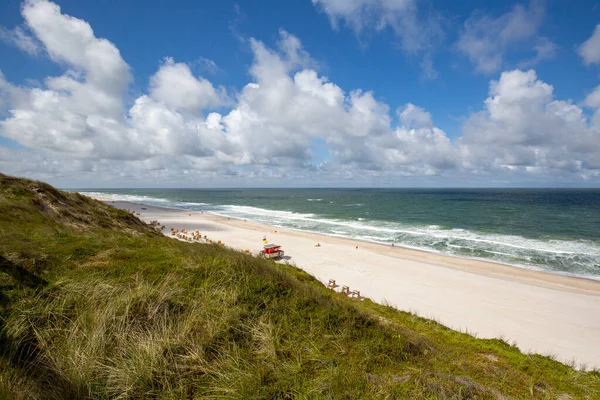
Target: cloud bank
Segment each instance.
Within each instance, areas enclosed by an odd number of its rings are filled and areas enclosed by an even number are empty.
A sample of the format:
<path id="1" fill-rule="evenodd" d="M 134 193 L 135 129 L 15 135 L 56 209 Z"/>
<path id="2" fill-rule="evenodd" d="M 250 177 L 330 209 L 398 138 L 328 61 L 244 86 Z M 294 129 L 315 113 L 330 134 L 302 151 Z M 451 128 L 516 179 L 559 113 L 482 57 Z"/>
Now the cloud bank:
<path id="1" fill-rule="evenodd" d="M 193 73 L 189 65 L 166 56 L 148 82 L 147 93 L 131 100 L 127 92 L 133 80 L 130 68 L 114 43 L 96 36 L 88 22 L 62 13 L 58 5 L 45 0 L 29 0 L 22 5 L 24 43 L 39 43 L 39 52 L 65 69 L 61 76 L 48 77 L 38 86 L 20 86 L 8 82 L 0 72 L 0 135 L 21 145 L 16 148 L 0 147 L 0 170 L 6 173 L 65 182 L 92 182 L 110 186 L 110 181 L 133 185 L 153 183 L 183 186 L 208 185 L 240 186 L 289 184 L 310 185 L 325 181 L 329 186 L 382 184 L 401 185 L 413 178 L 434 177 L 438 183 L 458 178 L 463 186 L 472 180 L 481 184 L 501 177 L 503 183 L 538 179 L 552 182 L 557 177 L 578 182 L 600 179 L 600 86 L 583 102 L 593 116 L 588 119 L 582 106 L 554 98 L 552 86 L 538 79 L 534 70 L 508 70 L 492 81 L 481 111 L 465 117 L 460 136 L 452 139 L 436 126 L 430 113 L 411 102 L 395 108 L 379 100 L 373 92 L 359 89 L 345 90 L 317 72 L 316 64 L 297 37 L 281 29 L 276 49 L 254 38 L 247 42 L 254 59 L 248 73 L 252 80 L 235 93 Z M 380 2 L 380 7 L 410 7 L 410 1 Z M 343 7 L 334 9 L 345 16 Z"/>

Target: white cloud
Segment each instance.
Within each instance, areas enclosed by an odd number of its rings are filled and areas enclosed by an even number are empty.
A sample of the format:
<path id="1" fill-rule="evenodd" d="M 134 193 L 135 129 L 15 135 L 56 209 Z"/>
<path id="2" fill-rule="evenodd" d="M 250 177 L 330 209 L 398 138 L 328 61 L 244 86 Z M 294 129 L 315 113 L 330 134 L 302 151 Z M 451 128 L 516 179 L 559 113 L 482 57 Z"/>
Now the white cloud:
<path id="1" fill-rule="evenodd" d="M 399 37 L 402 49 L 409 54 L 420 54 L 422 58 L 421 65 L 423 77 L 429 79 L 436 79 L 438 74 L 433 66 L 431 53 L 438 43 L 444 36 L 439 15 L 432 12 L 420 11 L 417 0 L 312 0 L 313 4 L 328 16 L 333 29 L 338 30 L 341 22 L 346 24 L 359 36 L 367 30 L 381 31 L 389 28 Z"/>
<path id="2" fill-rule="evenodd" d="M 414 0 L 352 0 L 348 1 L 344 0 L 312 0 L 313 4 L 319 7 L 329 16 L 331 24 L 335 29 L 339 29 L 339 20 L 343 20 L 350 25 L 358 32 L 372 24 L 373 24 L 379 29 L 383 29 L 391 22 L 397 18 L 401 18 L 401 14 L 409 11 L 410 8 L 414 6 Z"/>
<path id="3" fill-rule="evenodd" d="M 399 108 L 397 112 L 403 125 L 409 128 L 432 128 L 433 126 L 430 114 L 420 107 L 418 107 L 411 103 L 407 103 L 403 109 Z"/>
<path id="4" fill-rule="evenodd" d="M 18 88 L 6 81 L 5 77 L 1 69 L 0 71 L 0 118 L 6 116 L 11 104 L 14 104 L 18 102 L 20 97 L 21 92 Z"/>
<path id="5" fill-rule="evenodd" d="M 27 1 L 23 4 L 22 13 L 28 29 L 32 31 L 52 59 L 68 67 L 67 71 L 60 77 L 47 77 L 44 88 L 12 88 L 13 97 L 9 117 L 0 123 L 3 135 L 31 148 L 44 149 L 58 153 L 74 153 L 79 156 L 88 156 L 95 154 L 106 157 L 114 156 L 113 151 L 124 155 L 131 145 L 120 122 L 123 110 L 123 98 L 131 78 L 128 65 L 123 61 L 117 48 L 107 40 L 96 38 L 90 26 L 85 21 L 61 14 L 59 6 L 45 1 Z"/>
<path id="6" fill-rule="evenodd" d="M 194 76 L 189 66 L 167 57 L 150 80 L 148 91 L 129 103 L 127 92 L 131 81 L 130 68 L 112 42 L 96 37 L 87 22 L 62 14 L 57 6 L 46 1 L 27 1 L 22 9 L 26 23 L 51 59 L 65 68 L 63 75 L 48 78 L 38 86 L 16 86 L 0 76 L 0 135 L 22 144 L 26 149 L 0 148 L 0 168 L 5 172 L 45 179 L 93 181 L 116 180 L 129 187 L 139 182 L 179 184 L 246 184 L 277 178 L 307 184 L 318 181 L 334 184 L 346 179 L 365 184 L 378 180 L 391 185 L 403 177 L 450 176 L 494 173 L 556 176 L 556 171 L 586 178 L 599 176 L 600 88 L 589 95 L 585 103 L 596 115 L 589 122 L 579 106 L 553 98 L 553 87 L 539 80 L 533 71 L 505 71 L 498 81 L 493 81 L 482 111 L 471 116 L 463 126 L 464 136 L 453 141 L 436 126 L 429 112 L 409 102 L 396 110 L 398 123 L 390 115 L 391 107 L 377 98 L 373 92 L 356 89 L 347 91 L 317 72 L 315 63 L 298 38 L 282 30 L 275 49 L 256 39 L 248 40 L 254 58 L 249 71 L 251 80 L 232 98 L 206 78 Z M 319 143 L 328 153 L 315 163 L 315 143 Z"/>
<path id="7" fill-rule="evenodd" d="M 543 37 L 540 37 L 534 46 L 535 56 L 528 60 L 523 61 L 519 64 L 519 68 L 523 69 L 531 67 L 542 61 L 551 59 L 555 57 L 557 52 L 557 45 L 548 39 Z"/>
<path id="8" fill-rule="evenodd" d="M 578 47 L 578 53 L 583 59 L 585 65 L 589 65 L 595 63 L 600 63 L 600 24 L 598 24 L 595 29 L 591 37 Z"/>
<path id="9" fill-rule="evenodd" d="M 109 40 L 96 38 L 90 25 L 84 21 L 61 13 L 60 7 L 52 2 L 41 0 L 29 0 L 24 2 L 22 9 L 22 13 L 27 25 L 36 36 L 43 44 L 50 57 L 57 62 L 66 63 L 79 72 L 85 72 L 84 79 L 90 84 L 108 94 L 114 95 L 121 94 L 126 88 L 131 79 L 129 67 L 121 57 L 118 49 Z"/>
<path id="10" fill-rule="evenodd" d="M 310 161 L 310 139 L 322 137 L 334 147 L 346 143 L 343 138 L 354 137 L 365 137 L 390 131 L 387 105 L 377 102 L 370 92 L 353 91 L 348 95 L 338 86 L 321 77 L 313 69 L 306 69 L 301 66 L 310 64 L 310 59 L 301 47 L 297 38 L 282 32 L 281 54 L 269 49 L 261 41 L 251 40 L 255 61 L 250 71 L 255 81 L 246 86 L 239 95 L 238 105 L 221 120 L 228 138 L 241 149 L 244 155 L 237 160 L 241 163 L 273 163 L 291 162 L 301 165 Z"/>
<path id="11" fill-rule="evenodd" d="M 212 60 L 204 57 L 200 57 L 193 63 L 196 65 L 202 70 L 207 73 L 213 75 L 224 73 L 224 71 Z"/>
<path id="12" fill-rule="evenodd" d="M 314 70 L 316 65 L 297 37 L 281 29 L 277 52 L 254 38 L 249 41 L 255 59 L 249 71 L 253 80 L 243 88 L 231 110 L 224 115 L 214 112 L 203 118 L 202 110 L 224 105 L 230 100 L 208 80 L 193 75 L 188 65 L 167 58 L 151 78 L 148 93 L 137 98 L 130 110 L 124 110 L 126 84 L 130 79 L 128 66 L 112 43 L 95 37 L 87 22 L 61 14 L 58 6 L 45 2 L 26 3 L 23 13 L 29 28 L 35 33 L 52 59 L 68 68 L 64 75 L 46 78 L 44 87 L 9 87 L 18 92 L 17 101 L 13 101 L 8 118 L 0 122 L 3 135 L 32 149 L 46 151 L 49 157 L 69 157 L 102 166 L 104 160 L 127 164 L 128 171 L 140 170 L 132 165 L 148 165 L 174 156 L 180 169 L 186 170 L 181 161 L 190 168 L 234 170 L 260 175 L 259 164 L 280 171 L 302 171 L 310 167 L 313 141 L 318 138 L 327 143 L 331 158 L 328 162 L 329 171 L 349 163 L 358 168 L 384 171 L 395 164 L 402 175 L 437 170 L 422 159 L 417 161 L 423 165 L 417 170 L 408 165 L 405 159 L 390 151 L 395 146 L 409 146 L 414 153 L 419 145 L 419 134 L 405 138 L 392 127 L 388 105 L 377 100 L 370 91 L 354 90 L 347 93 Z M 103 74 L 88 56 L 100 47 L 112 74 Z M 430 146 L 425 134 L 423 147 Z"/>
<path id="13" fill-rule="evenodd" d="M 465 23 L 456 45 L 459 51 L 465 54 L 474 65 L 477 71 L 483 73 L 493 73 L 503 68 L 505 55 L 512 46 L 528 41 L 536 35 L 542 22 L 545 12 L 544 1 L 531 0 L 527 7 L 517 4 L 508 12 L 496 18 L 476 11 Z M 538 43 L 534 49 L 538 56 L 547 57 L 551 54 L 550 41 L 545 43 Z"/>
<path id="14" fill-rule="evenodd" d="M 0 27 L 0 40 L 5 42 L 16 46 L 27 53 L 31 55 L 38 55 L 40 51 L 40 48 L 37 42 L 29 35 L 25 31 L 22 27 L 18 26 L 12 30 L 7 29 L 4 27 Z"/>
<path id="15" fill-rule="evenodd" d="M 589 123 L 580 107 L 570 102 L 554 99 L 552 86 L 538 79 L 534 70 L 525 71 L 516 70 L 503 73 L 498 81 L 492 81 L 484 110 L 471 116 L 463 126 L 464 135 L 459 141 L 467 167 L 476 170 L 489 170 L 508 169 L 524 172 L 546 172 L 564 170 L 572 172 L 581 176 L 592 170 L 600 170 L 600 125 Z M 589 99 L 590 104 L 596 107 L 595 95 Z"/>
<path id="16" fill-rule="evenodd" d="M 600 129 L 600 85 L 595 88 L 593 92 L 588 95 L 584 101 L 584 105 L 594 110 L 591 121 L 594 126 L 598 129 Z"/>
<path id="17" fill-rule="evenodd" d="M 208 79 L 194 77 L 188 65 L 184 63 L 175 63 L 172 58 L 167 57 L 156 74 L 151 77 L 150 82 L 150 96 L 154 99 L 163 103 L 168 107 L 173 109 L 192 112 L 208 108 L 221 107 L 229 102 L 224 88 L 216 89 Z"/>
<path id="18" fill-rule="evenodd" d="M 594 108 L 600 108 L 600 86 L 597 86 L 586 98 L 584 101 L 584 104 L 589 107 Z"/>

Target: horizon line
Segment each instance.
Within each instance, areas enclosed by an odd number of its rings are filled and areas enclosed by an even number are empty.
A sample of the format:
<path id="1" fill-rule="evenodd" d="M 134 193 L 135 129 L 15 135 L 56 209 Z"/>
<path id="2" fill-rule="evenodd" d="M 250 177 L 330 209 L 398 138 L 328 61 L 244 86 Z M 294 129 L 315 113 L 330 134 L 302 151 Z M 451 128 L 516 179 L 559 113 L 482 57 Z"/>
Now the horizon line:
<path id="1" fill-rule="evenodd" d="M 150 190 L 278 190 L 301 189 L 323 190 L 340 189 L 358 190 L 391 189 L 420 190 L 426 189 L 445 190 L 489 189 L 528 189 L 545 190 L 568 189 L 583 189 L 600 190 L 600 186 L 596 187 L 588 186 L 558 186 L 554 187 L 540 186 L 484 186 L 462 187 L 398 187 L 391 186 L 387 187 L 298 187 L 294 186 L 292 187 L 90 187 L 72 188 L 62 187 L 61 190 L 125 190 L 129 189 Z"/>

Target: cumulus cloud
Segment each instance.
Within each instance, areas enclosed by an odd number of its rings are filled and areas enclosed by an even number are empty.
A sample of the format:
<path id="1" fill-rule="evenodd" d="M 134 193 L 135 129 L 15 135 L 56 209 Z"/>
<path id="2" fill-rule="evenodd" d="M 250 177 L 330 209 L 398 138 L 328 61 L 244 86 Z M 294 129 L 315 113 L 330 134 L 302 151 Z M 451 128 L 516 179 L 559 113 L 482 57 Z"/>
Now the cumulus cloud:
<path id="1" fill-rule="evenodd" d="M 123 61 L 117 48 L 107 40 L 96 38 L 90 26 L 85 21 L 62 14 L 56 4 L 44 1 L 28 1 L 23 4 L 22 13 L 28 28 L 35 34 L 52 60 L 67 66 L 68 70 L 62 76 L 46 78 L 45 88 L 12 88 L 13 99 L 10 117 L 0 122 L 3 135 L 31 148 L 41 148 L 56 152 L 63 152 L 86 156 L 96 153 L 102 156 L 110 156 L 104 150 L 108 145 L 112 149 L 126 148 L 127 144 L 119 122 L 123 109 L 123 98 L 131 78 L 128 65 Z"/>
<path id="2" fill-rule="evenodd" d="M 598 24 L 595 29 L 591 37 L 578 47 L 578 53 L 583 59 L 585 65 L 589 65 L 595 63 L 600 63 L 600 24 Z"/>
<path id="3" fill-rule="evenodd" d="M 471 116 L 463 127 L 464 135 L 460 140 L 461 149 L 468 167 L 474 170 L 490 170 L 503 169 L 536 173 L 557 170 L 566 170 L 584 176 L 590 171 L 600 169 L 600 126 L 594 123 L 590 124 L 581 108 L 569 101 L 556 100 L 553 95 L 553 87 L 537 78 L 535 71 L 514 70 L 502 73 L 499 80 L 490 82 L 489 96 L 485 101 L 484 110 Z M 598 107 L 596 94 L 588 96 L 590 106 Z"/>
<path id="4" fill-rule="evenodd" d="M 216 136 L 200 116 L 182 116 L 181 112 L 194 112 L 205 108 L 223 105 L 227 100 L 223 89 L 216 89 L 208 80 L 193 77 L 188 66 L 167 58 L 150 81 L 150 94 L 137 99 L 129 111 L 125 109 L 125 97 L 131 78 L 129 65 L 123 60 L 116 46 L 105 39 L 97 38 L 86 21 L 62 14 L 58 5 L 44 1 L 27 1 L 21 9 L 27 25 L 44 46 L 51 59 L 68 68 L 62 76 L 46 78 L 44 87 L 16 87 L 6 84 L 1 85 L 11 92 L 13 100 L 8 118 L 0 122 L 2 135 L 33 149 L 43 149 L 56 154 L 111 159 L 140 159 L 163 154 L 213 154 L 219 147 L 219 132 Z"/>
<path id="5" fill-rule="evenodd" d="M 191 111 L 197 111 L 202 109 L 218 107 L 225 105 L 229 102 L 225 88 L 215 88 L 209 80 L 199 77 L 194 77 L 188 64 L 182 63 L 175 63 L 172 58 L 167 56 L 156 74 L 151 77 L 150 82 L 150 96 L 154 99 L 163 103 L 168 107 L 176 110 Z"/>
<path id="6" fill-rule="evenodd" d="M 244 88 L 238 99 L 238 106 L 221 120 L 227 137 L 244 150 L 238 162 L 253 164 L 269 163 L 274 164 L 290 163 L 294 165 L 307 167 L 311 157 L 310 143 L 315 139 L 321 139 L 327 144 L 331 159 L 327 164 L 327 169 L 345 169 L 349 165 L 356 171 L 376 171 L 381 174 L 412 175 L 432 174 L 454 167 L 458 154 L 442 130 L 434 128 L 429 115 L 423 110 L 411 104 L 407 105 L 401 113 L 402 125 L 394 128 L 389 113 L 390 109 L 388 105 L 377 100 L 372 92 L 356 90 L 346 93 L 338 86 L 311 69 L 301 68 L 307 61 L 299 61 L 307 58 L 294 56 L 298 46 L 280 46 L 283 52 L 279 54 L 267 48 L 262 42 L 252 41 L 256 61 L 250 71 L 256 80 Z M 250 135 L 249 132 L 260 132 L 260 135 Z"/>
<path id="7" fill-rule="evenodd" d="M 477 11 L 465 22 L 456 45 L 458 50 L 467 56 L 474 65 L 477 71 L 483 73 L 492 73 L 502 69 L 504 62 L 504 58 L 510 47 L 529 40 L 536 35 L 541 25 L 545 12 L 544 2 L 540 0 L 531 0 L 527 7 L 520 4 L 515 5 L 510 11 L 496 18 Z M 554 46 L 548 39 L 541 39 L 534 47 L 536 58 L 530 61 L 531 64 L 553 56 Z"/>
<path id="8" fill-rule="evenodd" d="M 300 165 L 305 164 L 309 161 L 311 139 L 322 138 L 332 146 L 334 153 L 338 154 L 338 148 L 349 144 L 352 138 L 362 138 L 390 133 L 388 106 L 375 100 L 372 93 L 357 90 L 347 94 L 338 86 L 319 76 L 316 71 L 303 67 L 311 62 L 296 38 L 282 31 L 281 53 L 269 49 L 261 41 L 250 40 L 256 60 L 250 70 L 255 81 L 246 86 L 239 95 L 237 107 L 221 119 L 227 136 L 244 154 L 237 162 L 252 163 L 272 163 L 291 162 Z M 358 153 L 353 149 L 339 154 Z"/>
<path id="9" fill-rule="evenodd" d="M 28 0 L 23 4 L 22 14 L 28 27 L 43 44 L 47 52 L 52 59 L 60 63 L 65 63 L 80 73 L 85 73 L 84 79 L 98 89 L 102 89 L 108 94 L 117 95 L 123 93 L 131 79 L 129 67 L 121 57 L 118 49 L 106 39 L 96 38 L 90 25 L 85 21 L 61 13 L 60 7 L 52 2 L 40 0 Z"/>
<path id="10" fill-rule="evenodd" d="M 0 167 L 4 172 L 63 182 L 75 179 L 98 182 L 110 179 L 129 187 L 140 182 L 162 182 L 182 186 L 200 182 L 210 184 L 268 183 L 272 178 L 308 184 L 318 181 L 334 183 L 349 179 L 366 184 L 380 178 L 389 185 L 404 177 L 462 175 L 502 172 L 532 174 L 563 172 L 586 178 L 599 176 L 600 89 L 593 90 L 584 103 L 595 115 L 588 121 L 581 108 L 573 103 L 554 99 L 552 86 L 539 80 L 534 71 L 505 71 L 497 81 L 493 81 L 482 111 L 469 117 L 463 127 L 464 136 L 452 140 L 435 124 L 429 112 L 410 102 L 396 109 L 396 117 L 391 117 L 391 108 L 372 92 L 359 89 L 346 90 L 318 73 L 318 66 L 297 37 L 281 29 L 276 45 L 271 47 L 254 38 L 247 41 L 254 58 L 249 70 L 251 81 L 234 94 L 193 73 L 189 65 L 166 57 L 149 80 L 147 93 L 130 100 L 127 93 L 132 79 L 129 67 L 114 44 L 95 35 L 88 22 L 63 14 L 58 6 L 45 0 L 27 1 L 22 8 L 25 23 L 50 59 L 64 67 L 64 74 L 47 78 L 39 86 L 20 86 L 7 82 L 0 71 L 0 135 L 25 146 L 19 149 L 0 147 Z M 326 155 L 315 161 L 315 143 L 324 148 Z"/>
<path id="11" fill-rule="evenodd" d="M 407 103 L 404 108 L 398 108 L 397 113 L 404 126 L 411 128 L 415 127 L 420 128 L 420 127 L 431 128 L 433 127 L 433 125 L 430 114 L 420 107 L 416 106 L 411 103 Z"/>
<path id="12" fill-rule="evenodd" d="M 403 174 L 419 173 L 408 165 L 407 158 L 389 151 L 391 146 L 410 146 L 415 150 L 420 143 L 419 134 L 410 136 L 392 126 L 388 105 L 377 100 L 372 92 L 357 89 L 347 92 L 315 71 L 317 65 L 297 37 L 281 29 L 276 50 L 255 39 L 249 40 L 254 59 L 249 71 L 252 79 L 238 94 L 234 102 L 223 89 L 192 73 L 189 65 L 166 57 L 149 81 L 148 93 L 137 98 L 129 109 L 125 108 L 127 87 L 131 81 L 130 69 L 113 43 L 95 36 L 88 22 L 63 14 L 56 4 L 46 1 L 27 1 L 21 9 L 26 25 L 35 35 L 51 59 L 65 67 L 65 74 L 55 77 L 48 77 L 40 87 L 17 87 L 1 79 L 0 90 L 10 94 L 8 117 L 0 121 L 1 134 L 25 146 L 32 151 L 43 151 L 45 159 L 71 159 L 77 168 L 94 165 L 93 170 L 106 167 L 105 162 L 109 159 L 130 171 L 152 166 L 153 170 L 187 171 L 191 169 L 220 170 L 231 176 L 241 173 L 261 175 L 260 166 L 268 165 L 271 171 L 303 171 L 312 168 L 310 162 L 314 154 L 311 147 L 317 138 L 324 141 L 332 158 L 326 161 L 329 171 L 347 164 L 356 168 L 383 171 L 396 166 Z M 205 116 L 204 111 L 224 106 L 231 108 L 227 113 L 210 112 Z M 421 168 L 437 171 L 426 159 L 420 159 Z M 431 146 L 425 134 L 422 146 Z M 164 162 L 169 156 L 178 161 Z"/>

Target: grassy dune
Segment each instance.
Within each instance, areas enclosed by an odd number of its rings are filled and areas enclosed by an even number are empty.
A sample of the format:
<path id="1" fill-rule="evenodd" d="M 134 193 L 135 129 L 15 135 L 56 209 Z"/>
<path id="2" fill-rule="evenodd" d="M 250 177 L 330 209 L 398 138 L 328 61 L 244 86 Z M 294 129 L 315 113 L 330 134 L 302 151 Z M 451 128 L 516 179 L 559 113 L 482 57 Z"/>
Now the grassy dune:
<path id="1" fill-rule="evenodd" d="M 448 329 L 438 323 L 365 300 L 360 302 L 333 293 L 301 270 L 210 245 L 179 242 L 155 232 L 132 215 L 77 194 L 61 192 L 44 183 L 12 178 L 0 174 L 0 398 L 15 399 L 124 398 L 350 399 L 371 398 L 450 399 L 544 399 L 600 399 L 600 373 L 578 371 L 546 357 L 525 355 L 502 340 L 482 340 Z"/>

